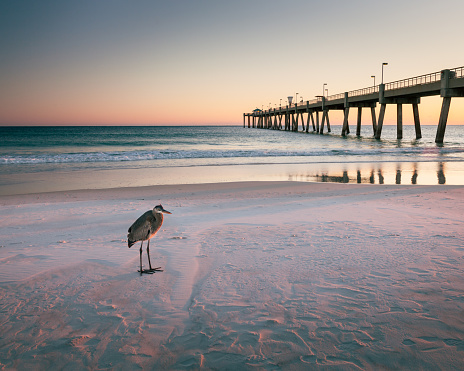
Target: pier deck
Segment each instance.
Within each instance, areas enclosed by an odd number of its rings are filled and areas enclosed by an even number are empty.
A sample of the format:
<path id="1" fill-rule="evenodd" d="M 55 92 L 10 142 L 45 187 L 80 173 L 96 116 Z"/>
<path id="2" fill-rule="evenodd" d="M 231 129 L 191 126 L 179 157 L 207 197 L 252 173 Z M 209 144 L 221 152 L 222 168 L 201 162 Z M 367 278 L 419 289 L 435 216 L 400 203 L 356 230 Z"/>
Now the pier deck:
<path id="1" fill-rule="evenodd" d="M 402 104 L 412 104 L 416 135 L 416 139 L 421 138 L 419 111 L 420 98 L 431 96 L 441 96 L 443 100 L 435 141 L 437 143 L 443 143 L 447 119 L 452 97 L 464 97 L 464 67 L 458 67 L 415 77 L 333 95 L 327 97 L 321 96 L 315 99 L 303 102 L 298 102 L 278 108 L 266 110 L 255 110 L 251 113 L 243 113 L 243 126 L 247 127 L 299 131 L 299 119 L 301 118 L 302 129 L 308 132 L 311 123 L 313 132 L 323 134 L 325 125 L 330 133 L 329 110 L 344 110 L 344 117 L 341 135 L 349 134 L 348 117 L 350 108 L 357 108 L 358 112 L 356 135 L 360 134 L 362 108 L 371 108 L 372 126 L 375 137 L 380 140 L 386 107 L 394 103 L 397 107 L 397 138 L 402 140 Z M 378 102 L 380 106 L 380 111 L 377 119 L 375 109 Z M 322 113 L 322 120 L 319 122 L 319 113 Z M 305 120 L 303 114 L 307 115 Z"/>

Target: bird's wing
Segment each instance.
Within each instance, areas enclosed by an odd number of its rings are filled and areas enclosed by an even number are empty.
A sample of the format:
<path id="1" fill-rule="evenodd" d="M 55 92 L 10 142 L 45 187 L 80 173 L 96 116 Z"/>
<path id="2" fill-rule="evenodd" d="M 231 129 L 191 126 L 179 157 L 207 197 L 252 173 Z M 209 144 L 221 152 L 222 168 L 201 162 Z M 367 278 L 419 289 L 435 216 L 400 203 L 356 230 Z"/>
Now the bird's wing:
<path id="1" fill-rule="evenodd" d="M 135 241 L 145 240 L 149 237 L 151 226 L 151 221 L 153 217 L 152 211 L 150 209 L 137 219 L 128 230 L 128 239 Z"/>

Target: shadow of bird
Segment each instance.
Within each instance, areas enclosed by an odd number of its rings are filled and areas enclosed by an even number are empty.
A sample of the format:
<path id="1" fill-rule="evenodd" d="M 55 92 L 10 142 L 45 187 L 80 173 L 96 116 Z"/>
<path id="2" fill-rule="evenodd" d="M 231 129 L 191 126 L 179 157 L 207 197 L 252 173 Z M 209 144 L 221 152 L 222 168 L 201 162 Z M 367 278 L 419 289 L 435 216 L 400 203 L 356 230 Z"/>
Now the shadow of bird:
<path id="1" fill-rule="evenodd" d="M 158 231 L 162 225 L 164 217 L 163 214 L 170 214 L 172 213 L 164 209 L 162 205 L 157 205 L 151 210 L 149 210 L 139 217 L 131 226 L 128 230 L 128 247 L 133 246 L 136 242 L 141 241 L 140 252 L 140 274 L 146 273 L 151 274 L 155 273 L 157 271 L 161 271 L 161 267 L 153 268 L 152 269 L 149 252 L 149 246 L 150 240 Z M 148 240 L 147 248 L 147 252 L 149 265 L 149 269 L 142 270 L 142 251 L 143 241 Z"/>

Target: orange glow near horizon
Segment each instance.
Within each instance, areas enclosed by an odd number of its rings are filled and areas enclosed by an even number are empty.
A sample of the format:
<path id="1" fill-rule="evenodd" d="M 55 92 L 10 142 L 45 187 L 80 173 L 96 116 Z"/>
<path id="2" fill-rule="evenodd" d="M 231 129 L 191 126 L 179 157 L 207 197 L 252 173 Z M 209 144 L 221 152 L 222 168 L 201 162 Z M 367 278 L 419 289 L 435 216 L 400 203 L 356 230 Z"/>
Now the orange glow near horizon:
<path id="1" fill-rule="evenodd" d="M 22 114 L 17 114 L 17 107 L 13 105 L 2 109 L 3 126 L 18 125 L 23 126 L 46 125 L 243 125 L 243 113 L 253 110 L 243 102 L 238 102 L 237 105 L 221 106 L 219 102 L 210 106 L 187 101 L 183 104 L 179 102 L 169 102 L 163 107 L 141 102 L 132 101 L 125 105 L 108 102 L 97 104 L 90 101 L 85 101 L 78 104 L 74 102 L 59 101 L 52 107 L 36 100 L 34 104 L 29 104 Z M 419 109 L 421 125 L 437 125 L 441 108 L 441 97 L 429 97 L 422 99 Z M 464 99 L 453 98 L 449 114 L 447 125 L 464 125 Z M 387 105 L 385 120 L 385 125 L 396 125 L 396 105 Z M 414 125 L 411 105 L 403 104 L 403 125 Z M 332 125 L 341 125 L 343 120 L 342 111 L 328 111 Z M 368 125 L 371 121 L 370 112 L 364 108 L 362 119 L 364 125 Z M 350 125 L 356 124 L 357 110 L 351 109 L 349 119 Z M 378 104 L 376 110 L 378 117 L 379 107 Z"/>

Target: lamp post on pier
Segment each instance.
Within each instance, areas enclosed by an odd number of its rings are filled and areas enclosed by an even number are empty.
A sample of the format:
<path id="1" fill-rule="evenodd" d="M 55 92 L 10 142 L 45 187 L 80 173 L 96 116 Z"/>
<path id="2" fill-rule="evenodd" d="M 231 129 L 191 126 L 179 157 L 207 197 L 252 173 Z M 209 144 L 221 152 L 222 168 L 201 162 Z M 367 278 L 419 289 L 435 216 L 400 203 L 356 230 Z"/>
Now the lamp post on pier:
<path id="1" fill-rule="evenodd" d="M 375 88 L 375 76 L 373 75 L 370 77 L 374 79 L 374 85 L 373 85 Z"/>
<path id="2" fill-rule="evenodd" d="M 384 69 L 384 66 L 389 64 L 385 62 L 383 62 L 382 65 L 382 85 L 383 83 L 384 79 L 383 81 L 384 71 L 383 73 Z"/>
<path id="3" fill-rule="evenodd" d="M 323 92 L 322 96 L 325 96 L 325 87 L 327 84 L 328 83 L 324 83 L 323 86 Z"/>
<path id="4" fill-rule="evenodd" d="M 300 93 L 296 93 L 295 102 L 296 103 L 298 103 L 298 94 Z"/>

